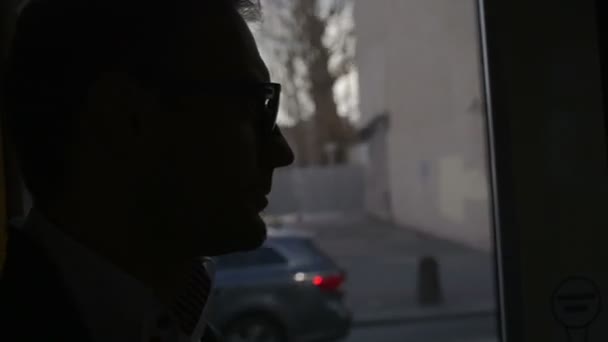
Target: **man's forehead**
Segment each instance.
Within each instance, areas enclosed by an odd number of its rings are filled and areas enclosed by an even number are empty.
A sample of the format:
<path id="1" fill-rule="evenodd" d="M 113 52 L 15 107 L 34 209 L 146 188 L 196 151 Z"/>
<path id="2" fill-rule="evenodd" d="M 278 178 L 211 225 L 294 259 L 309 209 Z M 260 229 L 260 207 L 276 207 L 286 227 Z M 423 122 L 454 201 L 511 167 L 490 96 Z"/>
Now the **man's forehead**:
<path id="1" fill-rule="evenodd" d="M 186 47 L 182 53 L 183 63 L 181 67 L 191 77 L 204 80 L 241 81 L 269 81 L 269 72 L 259 53 L 256 43 L 245 21 L 235 12 L 220 16 L 203 15 L 188 26 L 183 38 Z"/>

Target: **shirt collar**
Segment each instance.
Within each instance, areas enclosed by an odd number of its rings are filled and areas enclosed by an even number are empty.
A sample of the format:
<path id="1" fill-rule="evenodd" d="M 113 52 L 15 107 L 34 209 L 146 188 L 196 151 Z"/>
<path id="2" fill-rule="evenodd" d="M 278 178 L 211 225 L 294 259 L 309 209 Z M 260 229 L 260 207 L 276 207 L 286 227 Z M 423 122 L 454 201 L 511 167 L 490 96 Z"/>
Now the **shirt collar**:
<path id="1" fill-rule="evenodd" d="M 47 220 L 39 211 L 32 209 L 24 225 L 27 232 L 42 244 L 52 261 L 58 268 L 68 288 L 73 295 L 87 327 L 97 341 L 143 341 L 155 334 L 157 329 L 176 330 L 175 334 L 183 336 L 178 341 L 200 341 L 205 330 L 204 312 L 207 301 L 202 302 L 202 308 L 197 308 L 201 314 L 198 318 L 194 332 L 188 337 L 178 326 L 183 326 L 183 322 L 179 322 L 179 315 L 171 315 L 174 311 L 163 306 L 151 289 L 132 276 L 117 267 L 104 258 L 77 241 Z M 175 327 L 156 323 L 160 320 L 166 321 L 169 316 L 169 322 L 176 322 Z M 206 267 L 211 287 L 213 272 L 212 268 Z M 204 258 L 205 265 L 212 265 L 210 259 Z"/>

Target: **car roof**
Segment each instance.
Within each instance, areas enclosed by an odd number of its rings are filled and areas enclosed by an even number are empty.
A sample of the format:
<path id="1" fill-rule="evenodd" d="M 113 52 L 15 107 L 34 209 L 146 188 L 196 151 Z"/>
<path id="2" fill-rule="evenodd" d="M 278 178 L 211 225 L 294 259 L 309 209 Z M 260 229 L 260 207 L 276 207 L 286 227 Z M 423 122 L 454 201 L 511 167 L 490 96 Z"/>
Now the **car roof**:
<path id="1" fill-rule="evenodd" d="M 314 237 L 314 234 L 303 230 L 286 227 L 276 228 L 278 227 L 268 227 L 267 234 L 268 238 L 295 238 L 310 239 Z"/>

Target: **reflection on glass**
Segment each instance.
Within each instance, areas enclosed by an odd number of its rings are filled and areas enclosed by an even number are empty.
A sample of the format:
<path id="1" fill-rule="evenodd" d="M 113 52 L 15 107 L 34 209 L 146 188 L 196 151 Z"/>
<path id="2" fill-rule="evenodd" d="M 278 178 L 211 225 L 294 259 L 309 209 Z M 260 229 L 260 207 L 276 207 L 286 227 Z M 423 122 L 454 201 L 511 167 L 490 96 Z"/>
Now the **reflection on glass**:
<path id="1" fill-rule="evenodd" d="M 398 1 L 384 0 L 264 0 L 262 21 L 251 25 L 274 82 L 281 83 L 283 92 L 278 122 L 296 154 L 296 162 L 292 168 L 277 171 L 266 219 L 271 231 L 264 249 L 230 257 L 246 266 L 236 273 L 233 267 L 218 268 L 218 304 L 240 306 L 249 296 L 268 300 L 257 309 L 269 316 L 264 328 L 313 341 L 322 338 L 349 341 L 496 341 L 494 288 L 484 103 L 475 1 L 427 0 Z M 285 260 L 284 264 L 258 262 L 259 252 L 265 249 L 274 250 Z M 238 288 L 240 296 L 227 295 Z"/>

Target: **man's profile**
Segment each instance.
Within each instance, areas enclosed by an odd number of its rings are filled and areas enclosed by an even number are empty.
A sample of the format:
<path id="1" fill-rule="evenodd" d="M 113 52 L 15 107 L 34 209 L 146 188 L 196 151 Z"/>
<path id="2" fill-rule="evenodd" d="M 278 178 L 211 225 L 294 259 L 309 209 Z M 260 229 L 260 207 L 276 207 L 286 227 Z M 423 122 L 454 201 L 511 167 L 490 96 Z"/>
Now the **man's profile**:
<path id="1" fill-rule="evenodd" d="M 217 336 L 204 320 L 204 308 L 211 284 L 209 269 L 204 267 L 202 258 L 259 247 L 265 239 L 266 227 L 260 216 L 271 188 L 273 170 L 293 163 L 293 154 L 276 125 L 280 87 L 272 82 L 242 13 L 254 13 L 257 6 L 248 0 L 174 0 L 170 1 L 116 0 L 30 0 L 18 19 L 4 86 L 8 129 L 15 145 L 24 181 L 34 200 L 34 206 L 22 227 L 10 230 L 6 264 L 0 280 L 0 341 L 215 341 Z"/>

